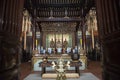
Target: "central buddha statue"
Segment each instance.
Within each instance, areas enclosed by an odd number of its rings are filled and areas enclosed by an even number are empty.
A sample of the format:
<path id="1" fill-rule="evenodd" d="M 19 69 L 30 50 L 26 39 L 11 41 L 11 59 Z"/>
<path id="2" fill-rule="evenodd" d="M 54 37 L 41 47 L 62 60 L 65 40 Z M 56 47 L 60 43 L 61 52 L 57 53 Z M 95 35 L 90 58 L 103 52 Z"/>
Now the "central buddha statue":
<path id="1" fill-rule="evenodd" d="M 56 47 L 58 48 L 62 48 L 62 43 L 59 38 L 58 41 L 56 43 Z"/>

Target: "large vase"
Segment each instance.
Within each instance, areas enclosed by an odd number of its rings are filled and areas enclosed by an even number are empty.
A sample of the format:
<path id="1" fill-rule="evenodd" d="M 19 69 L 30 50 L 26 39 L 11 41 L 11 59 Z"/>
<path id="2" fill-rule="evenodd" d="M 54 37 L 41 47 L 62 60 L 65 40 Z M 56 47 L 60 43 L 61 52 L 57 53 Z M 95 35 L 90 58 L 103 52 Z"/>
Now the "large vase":
<path id="1" fill-rule="evenodd" d="M 74 61 L 79 61 L 80 55 L 78 53 L 74 53 L 71 55 L 71 59 Z"/>

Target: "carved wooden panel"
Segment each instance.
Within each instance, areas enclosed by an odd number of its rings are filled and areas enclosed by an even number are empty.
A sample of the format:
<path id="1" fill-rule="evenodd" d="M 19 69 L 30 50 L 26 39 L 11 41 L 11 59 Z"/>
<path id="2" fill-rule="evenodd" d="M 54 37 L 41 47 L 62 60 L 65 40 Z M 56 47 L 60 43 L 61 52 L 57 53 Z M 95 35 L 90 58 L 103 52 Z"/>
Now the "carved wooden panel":
<path id="1" fill-rule="evenodd" d="M 47 31 L 52 32 L 65 32 L 63 33 L 67 32 L 71 32 L 76 30 L 76 23 L 75 22 L 71 23 L 73 22 L 57 22 L 59 23 L 55 22 L 50 23 L 46 22 L 47 23 L 41 23 L 42 31 L 46 31 L 49 32 Z"/>

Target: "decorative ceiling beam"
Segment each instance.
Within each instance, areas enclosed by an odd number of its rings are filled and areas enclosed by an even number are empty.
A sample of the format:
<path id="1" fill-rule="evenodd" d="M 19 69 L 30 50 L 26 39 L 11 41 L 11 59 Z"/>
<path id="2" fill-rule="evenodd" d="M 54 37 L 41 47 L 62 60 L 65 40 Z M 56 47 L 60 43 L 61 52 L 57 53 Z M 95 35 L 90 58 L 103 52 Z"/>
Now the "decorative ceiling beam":
<path id="1" fill-rule="evenodd" d="M 37 17 L 36 22 L 80 22 L 81 20 L 81 18 L 38 18 Z"/>
<path id="2" fill-rule="evenodd" d="M 61 8 L 62 7 L 70 7 L 74 8 L 75 7 L 79 7 L 83 6 L 81 3 L 69 4 L 64 3 L 66 4 L 46 4 L 48 3 L 44 4 L 34 5 L 35 8 L 41 7 L 42 8 L 55 7 Z"/>
<path id="3" fill-rule="evenodd" d="M 38 0 L 39 2 L 44 4 L 47 3 L 80 3 L 84 1 L 82 0 Z"/>

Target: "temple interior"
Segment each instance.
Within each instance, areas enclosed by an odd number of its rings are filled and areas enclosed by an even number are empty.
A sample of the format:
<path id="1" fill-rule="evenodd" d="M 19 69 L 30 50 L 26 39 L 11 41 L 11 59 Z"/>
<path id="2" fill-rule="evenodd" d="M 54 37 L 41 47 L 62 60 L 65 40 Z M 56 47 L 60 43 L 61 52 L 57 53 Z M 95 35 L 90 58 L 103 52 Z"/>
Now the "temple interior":
<path id="1" fill-rule="evenodd" d="M 15 0 L 11 1 L 9 0 L 0 1 L 0 12 L 1 10 L 0 17 L 0 80 L 120 80 L 120 64 L 119 59 L 120 53 L 119 49 L 120 45 L 120 0 L 62 0 Z"/>

